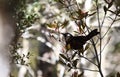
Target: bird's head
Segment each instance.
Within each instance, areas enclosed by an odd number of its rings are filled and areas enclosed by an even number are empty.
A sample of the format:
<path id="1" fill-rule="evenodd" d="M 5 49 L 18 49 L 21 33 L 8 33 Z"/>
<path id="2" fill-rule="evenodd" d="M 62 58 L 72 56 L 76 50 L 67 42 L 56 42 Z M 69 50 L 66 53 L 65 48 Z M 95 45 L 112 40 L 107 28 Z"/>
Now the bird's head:
<path id="1" fill-rule="evenodd" d="M 65 41 L 71 40 L 70 39 L 74 36 L 72 34 L 68 33 L 62 33 L 62 34 L 64 37 Z"/>

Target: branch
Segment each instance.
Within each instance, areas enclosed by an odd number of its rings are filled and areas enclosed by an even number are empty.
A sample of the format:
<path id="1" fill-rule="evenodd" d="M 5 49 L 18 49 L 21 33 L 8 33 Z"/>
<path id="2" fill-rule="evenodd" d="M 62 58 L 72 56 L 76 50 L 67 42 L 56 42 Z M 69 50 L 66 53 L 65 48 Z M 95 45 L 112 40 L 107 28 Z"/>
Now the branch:
<path id="1" fill-rule="evenodd" d="M 98 70 L 94 70 L 85 68 L 76 68 L 78 69 L 82 69 L 88 71 L 100 72 Z"/>
<path id="2" fill-rule="evenodd" d="M 92 61 L 85 57 L 81 55 L 79 56 L 87 60 L 91 63 L 95 65 L 95 66 L 99 66 Z"/>

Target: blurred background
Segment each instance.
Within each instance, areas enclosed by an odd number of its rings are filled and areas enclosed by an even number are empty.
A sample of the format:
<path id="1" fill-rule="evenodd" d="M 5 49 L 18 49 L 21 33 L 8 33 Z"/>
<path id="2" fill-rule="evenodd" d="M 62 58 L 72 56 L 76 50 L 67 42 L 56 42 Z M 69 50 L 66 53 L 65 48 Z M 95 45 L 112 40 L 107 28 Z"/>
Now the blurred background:
<path id="1" fill-rule="evenodd" d="M 65 43 L 64 37 L 60 34 L 68 32 L 75 36 L 82 35 L 84 35 L 83 29 L 87 34 L 87 27 L 88 27 L 90 31 L 96 28 L 100 31 L 99 26 L 100 24 L 101 28 L 101 36 L 103 36 L 101 45 L 99 40 L 99 36 L 94 37 L 94 39 L 96 43 L 96 48 L 98 52 L 98 58 L 100 53 L 101 52 L 102 57 L 101 60 L 101 66 L 104 77 L 115 77 L 116 73 L 120 71 L 120 61 L 119 63 L 120 57 L 120 27 L 119 16 L 120 8 L 119 10 L 120 5 L 118 4 L 117 0 L 99 0 L 96 2 L 97 0 L 16 0 L 18 1 L 10 0 L 0 0 L 0 56 L 0 77 L 101 77 L 99 74 L 98 68 L 93 64 L 96 63 L 96 55 L 94 55 L 94 49 L 92 46 L 91 42 L 89 41 L 85 44 L 86 52 L 85 50 L 83 57 L 79 59 L 81 60 L 76 59 L 73 61 L 78 60 L 77 65 L 81 68 L 70 68 L 68 64 L 70 63 L 64 60 L 67 60 L 69 56 L 73 54 L 72 52 L 66 54 Z M 77 20 L 78 16 L 82 21 L 84 17 L 84 23 L 88 26 L 86 27 L 82 26 L 82 29 L 78 26 L 81 22 Z M 96 10 L 97 7 L 100 10 Z M 100 52 L 100 46 L 102 48 Z"/>

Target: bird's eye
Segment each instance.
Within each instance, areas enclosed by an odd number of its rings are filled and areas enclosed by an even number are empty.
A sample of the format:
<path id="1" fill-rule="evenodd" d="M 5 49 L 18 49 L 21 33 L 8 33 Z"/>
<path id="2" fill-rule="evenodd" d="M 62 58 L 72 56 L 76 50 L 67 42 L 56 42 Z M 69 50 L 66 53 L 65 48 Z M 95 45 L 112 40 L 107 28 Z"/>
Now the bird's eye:
<path id="1" fill-rule="evenodd" d="M 68 34 L 66 35 L 69 37 L 72 35 Z"/>

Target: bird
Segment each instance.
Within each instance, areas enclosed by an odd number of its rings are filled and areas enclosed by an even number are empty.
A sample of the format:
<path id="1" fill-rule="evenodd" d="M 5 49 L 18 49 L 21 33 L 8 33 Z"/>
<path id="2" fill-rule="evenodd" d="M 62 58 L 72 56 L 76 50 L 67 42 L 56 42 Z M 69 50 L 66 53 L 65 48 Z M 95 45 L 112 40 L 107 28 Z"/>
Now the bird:
<path id="1" fill-rule="evenodd" d="M 66 43 L 65 47 L 67 51 L 70 50 L 79 50 L 83 49 L 84 44 L 93 37 L 100 33 L 100 31 L 99 33 L 97 29 L 95 29 L 91 31 L 88 35 L 82 36 L 73 36 L 72 34 L 68 33 L 62 33 L 62 34 L 64 37 Z M 80 52 L 83 54 L 83 51 Z"/>

